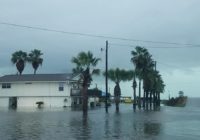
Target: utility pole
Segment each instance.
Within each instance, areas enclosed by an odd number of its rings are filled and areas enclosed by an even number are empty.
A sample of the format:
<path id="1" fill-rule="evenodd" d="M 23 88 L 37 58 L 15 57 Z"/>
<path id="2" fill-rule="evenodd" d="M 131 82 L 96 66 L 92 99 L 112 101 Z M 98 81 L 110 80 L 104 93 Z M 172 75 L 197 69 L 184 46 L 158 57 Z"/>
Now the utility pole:
<path id="1" fill-rule="evenodd" d="M 155 61 L 154 60 L 155 66 L 155 72 L 157 70 L 156 65 L 157 67 L 157 62 Z"/>
<path id="2" fill-rule="evenodd" d="M 153 94 L 154 98 L 153 96 L 154 100 L 153 98 L 154 109 L 155 109 L 155 105 L 156 106 L 159 104 L 158 101 L 159 103 L 158 99 L 159 101 L 159 96 L 156 92 L 156 77 L 154 77 L 154 96 Z M 154 61 L 154 70 L 156 73 L 156 67 L 157 63 L 158 62 Z"/>
<path id="3" fill-rule="evenodd" d="M 136 109 L 136 100 L 137 102 L 136 95 L 136 90 L 137 84 L 135 78 L 135 73 L 134 71 L 134 75 L 133 86 L 133 95 L 134 99 L 133 102 L 133 106 L 134 112 Z"/>
<path id="4" fill-rule="evenodd" d="M 105 60 L 106 58 L 105 63 L 105 80 L 106 94 L 105 103 L 106 113 L 108 113 L 108 42 L 106 39 L 106 49 Z"/>

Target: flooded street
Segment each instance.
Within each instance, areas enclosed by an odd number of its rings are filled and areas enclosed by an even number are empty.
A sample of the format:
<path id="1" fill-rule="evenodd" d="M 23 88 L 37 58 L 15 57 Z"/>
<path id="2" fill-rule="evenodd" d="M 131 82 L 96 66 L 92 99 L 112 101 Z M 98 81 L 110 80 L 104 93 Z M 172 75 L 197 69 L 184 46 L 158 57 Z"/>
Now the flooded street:
<path id="1" fill-rule="evenodd" d="M 110 140 L 114 139 L 149 140 L 166 140 L 170 139 L 183 140 L 194 140 L 199 139 L 200 122 L 199 119 L 200 111 L 198 110 L 199 104 L 200 103 L 196 102 L 191 104 L 184 108 L 162 107 L 160 111 L 139 111 L 134 112 L 132 109 L 132 105 L 122 104 L 120 107 L 120 113 L 116 113 L 114 105 L 109 108 L 109 112 L 107 115 L 104 108 L 97 108 L 89 111 L 87 117 L 83 117 L 81 111 L 74 111 L 69 108 L 63 109 L 35 110 L 34 109 L 30 110 L 19 110 L 15 111 L 9 110 L 5 110 L 1 109 L 0 122 L 0 135 L 2 140 L 56 140 L 54 139 L 62 140 L 67 139 L 71 140 L 106 139 Z"/>

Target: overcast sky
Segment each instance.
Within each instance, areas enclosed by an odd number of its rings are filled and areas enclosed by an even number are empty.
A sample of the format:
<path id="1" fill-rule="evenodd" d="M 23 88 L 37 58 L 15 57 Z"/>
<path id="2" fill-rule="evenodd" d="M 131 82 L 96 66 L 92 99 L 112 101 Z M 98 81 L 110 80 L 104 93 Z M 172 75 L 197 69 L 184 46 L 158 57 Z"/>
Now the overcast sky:
<path id="1" fill-rule="evenodd" d="M 19 0 L 15 1 L 11 0 L 0 0 L 0 23 L 4 22 L 8 23 L 59 30 L 69 32 L 74 32 L 123 38 L 127 38 L 135 40 L 145 40 L 161 42 L 176 42 L 180 44 L 190 44 L 199 45 L 200 29 L 200 20 L 199 16 L 200 12 L 200 0 L 153 0 L 149 1 L 143 0 L 86 0 L 82 1 L 74 0 L 58 0 L 54 1 L 46 0 Z M 106 38 L 96 38 L 38 30 L 16 27 L 0 24 L 0 75 L 11 74 L 16 74 L 16 67 L 10 63 L 11 55 L 14 51 L 22 50 L 28 52 L 34 49 L 39 49 L 43 52 L 44 64 L 38 69 L 38 73 L 57 73 L 70 72 L 73 66 L 70 61 L 72 57 L 77 55 L 81 51 L 92 51 L 96 57 L 100 57 L 102 60 L 98 67 L 104 70 L 105 61 L 104 60 L 105 52 L 101 52 L 99 48 L 105 48 L 105 44 Z M 124 41 L 107 38 L 109 42 L 109 67 L 114 68 L 116 67 L 128 69 L 134 69 L 130 61 L 131 56 L 130 53 L 134 48 L 129 46 L 118 46 L 113 44 L 119 44 L 137 46 L 135 45 L 145 46 L 153 56 L 157 63 L 157 68 L 162 75 L 166 85 L 165 94 L 161 97 L 166 98 L 170 94 L 175 97 L 179 90 L 183 90 L 186 95 L 193 97 L 200 96 L 199 90 L 200 76 L 200 47 L 164 44 L 135 41 Z M 122 94 L 132 96 L 131 83 L 122 83 Z M 95 81 L 100 89 L 104 90 L 104 84 L 101 78 Z M 24 73 L 33 73 L 31 66 L 27 64 Z M 113 84 L 109 81 L 111 94 L 113 91 Z"/>

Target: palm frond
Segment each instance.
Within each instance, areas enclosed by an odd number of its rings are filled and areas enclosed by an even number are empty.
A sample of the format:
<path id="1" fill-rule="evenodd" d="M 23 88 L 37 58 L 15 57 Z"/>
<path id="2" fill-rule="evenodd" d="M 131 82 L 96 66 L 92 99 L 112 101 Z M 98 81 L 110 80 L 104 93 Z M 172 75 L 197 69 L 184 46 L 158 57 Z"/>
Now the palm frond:
<path id="1" fill-rule="evenodd" d="M 98 69 L 94 69 L 90 74 L 91 67 L 93 68 L 97 65 L 100 60 L 100 58 L 95 58 L 92 53 L 93 52 L 87 51 L 89 52 L 82 52 L 78 53 L 78 55 L 77 56 L 72 58 L 71 62 L 75 64 L 76 66 L 73 70 L 72 69 L 73 73 L 81 73 L 81 76 L 84 82 L 83 81 L 84 85 L 83 83 L 84 86 L 89 85 L 90 85 L 90 84 L 92 80 L 92 75 L 95 74 L 99 74 L 100 72 L 100 70 Z"/>
<path id="2" fill-rule="evenodd" d="M 78 74 L 83 72 L 84 71 L 82 67 L 75 67 L 77 68 L 73 68 L 72 71 L 74 74 Z"/>
<path id="3" fill-rule="evenodd" d="M 100 69 L 93 69 L 92 74 L 93 75 L 100 75 Z"/>
<path id="4" fill-rule="evenodd" d="M 127 70 L 117 68 L 115 69 L 109 69 L 108 72 L 108 78 L 112 81 L 116 83 L 120 83 L 122 81 L 129 81 L 133 79 L 134 72 L 130 70 L 127 71 Z M 105 77 L 105 72 L 103 74 Z"/>
<path id="5" fill-rule="evenodd" d="M 27 53 L 20 50 L 21 51 L 17 51 L 12 54 L 11 61 L 14 65 L 16 63 L 20 60 L 23 60 L 25 63 L 27 60 Z"/>

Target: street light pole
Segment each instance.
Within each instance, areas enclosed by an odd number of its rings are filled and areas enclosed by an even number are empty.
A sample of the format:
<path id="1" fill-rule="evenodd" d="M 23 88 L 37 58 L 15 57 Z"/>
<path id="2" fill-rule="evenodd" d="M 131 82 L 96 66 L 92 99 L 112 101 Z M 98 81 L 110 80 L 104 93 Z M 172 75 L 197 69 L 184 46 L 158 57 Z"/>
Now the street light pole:
<path id="1" fill-rule="evenodd" d="M 106 113 L 108 113 L 108 42 L 106 39 L 106 49 L 105 60 L 106 58 L 105 63 L 105 80 L 106 94 L 105 103 Z"/>
<path id="2" fill-rule="evenodd" d="M 133 94 L 134 98 L 133 105 L 134 112 L 136 109 L 136 100 L 137 102 L 136 95 L 136 90 L 137 84 L 135 78 L 135 72 L 134 74 L 133 87 L 133 92 L 134 90 Z"/>

